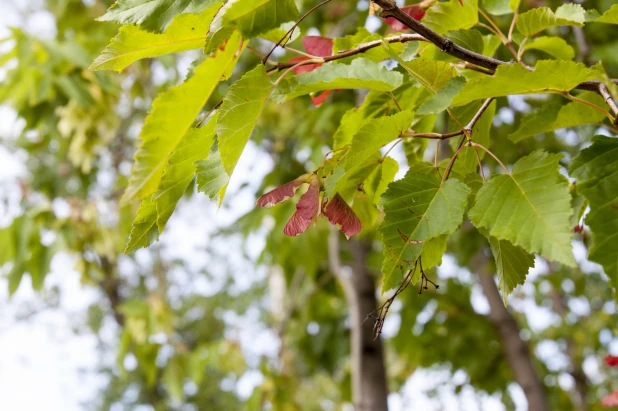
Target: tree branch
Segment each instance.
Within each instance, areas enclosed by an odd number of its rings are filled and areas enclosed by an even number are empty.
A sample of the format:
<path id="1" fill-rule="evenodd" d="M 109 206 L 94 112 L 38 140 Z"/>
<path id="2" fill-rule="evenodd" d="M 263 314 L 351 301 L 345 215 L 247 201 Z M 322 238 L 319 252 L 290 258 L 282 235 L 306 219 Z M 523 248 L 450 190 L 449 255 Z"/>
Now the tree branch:
<path id="1" fill-rule="evenodd" d="M 352 392 L 354 407 L 356 411 L 388 411 L 387 400 L 388 392 L 381 339 L 373 337 L 372 325 L 363 321 L 366 315 L 377 307 L 375 280 L 366 265 L 366 258 L 369 250 L 369 246 L 357 240 L 348 241 L 352 258 L 351 264 L 352 274 L 347 276 L 341 269 L 339 238 L 339 233 L 332 225 L 328 241 L 328 254 L 329 266 L 334 275 L 339 279 L 343 287 L 349 309 L 351 326 L 351 356 Z"/>
<path id="2" fill-rule="evenodd" d="M 605 100 L 607 104 L 610 108 L 614 114 L 614 118 L 613 123 L 614 125 L 618 125 L 618 107 L 612 96 L 609 92 L 608 88 L 605 84 L 601 83 L 598 87 L 599 92 Z"/>
<path id="3" fill-rule="evenodd" d="M 488 257 L 481 252 L 474 257 L 476 269 L 479 275 L 480 284 L 490 306 L 489 318 L 499 334 L 506 358 L 513 372 L 516 381 L 524 391 L 528 404 L 528 411 L 549 411 L 549 405 L 544 388 L 534 366 L 529 348 L 526 342 L 522 340 L 516 320 L 505 307 L 493 277 L 488 269 Z"/>
<path id="4" fill-rule="evenodd" d="M 493 71 L 500 65 L 513 64 L 493 58 L 485 56 L 462 47 L 456 44 L 451 40 L 437 33 L 413 18 L 399 8 L 395 3 L 390 0 L 371 0 L 382 8 L 381 17 L 393 17 L 435 45 L 442 51 L 450 55 L 459 59 Z M 599 92 L 599 86 L 601 82 L 597 80 L 583 82 L 574 88 L 578 89 Z M 611 81 L 618 85 L 618 79 L 612 79 Z"/>

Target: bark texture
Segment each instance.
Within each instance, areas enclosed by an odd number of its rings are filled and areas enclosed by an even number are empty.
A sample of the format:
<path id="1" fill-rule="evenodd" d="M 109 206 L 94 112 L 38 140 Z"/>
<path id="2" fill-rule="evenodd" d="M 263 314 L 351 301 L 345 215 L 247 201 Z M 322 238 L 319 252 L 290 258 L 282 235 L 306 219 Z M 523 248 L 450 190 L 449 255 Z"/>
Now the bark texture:
<path id="1" fill-rule="evenodd" d="M 477 265 L 479 274 L 480 284 L 487 299 L 490 307 L 489 319 L 497 330 L 500 336 L 505 355 L 515 377 L 515 381 L 521 386 L 527 399 L 529 411 L 549 411 L 550 409 L 545 390 L 535 369 L 528 345 L 520 336 L 516 320 L 506 308 L 492 275 L 489 271 L 487 257 L 482 256 L 482 261 Z"/>
<path id="2" fill-rule="evenodd" d="M 351 275 L 344 272 L 341 268 L 339 256 L 339 233 L 334 229 L 329 237 L 329 261 L 331 270 L 341 283 L 345 294 L 350 314 L 351 330 L 351 348 L 352 392 L 355 411 L 388 411 L 387 398 L 388 392 L 382 342 L 380 338 L 374 338 L 373 321 L 364 321 L 368 314 L 372 312 L 377 308 L 376 288 L 375 280 L 366 265 L 366 258 L 369 251 L 369 246 L 357 240 L 349 240 L 350 249 L 353 259 L 351 263 L 352 270 Z"/>

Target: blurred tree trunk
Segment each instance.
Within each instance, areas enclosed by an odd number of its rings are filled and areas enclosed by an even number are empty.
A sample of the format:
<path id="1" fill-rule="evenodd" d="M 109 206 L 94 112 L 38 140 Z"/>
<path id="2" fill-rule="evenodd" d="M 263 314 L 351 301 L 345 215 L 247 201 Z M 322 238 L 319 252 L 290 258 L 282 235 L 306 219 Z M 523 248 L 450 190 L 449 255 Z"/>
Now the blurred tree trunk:
<path id="1" fill-rule="evenodd" d="M 339 233 L 335 228 L 329 236 L 329 262 L 331 270 L 341 283 L 345 294 L 350 315 L 351 335 L 351 349 L 352 393 L 354 406 L 356 411 L 388 411 L 387 398 L 388 392 L 382 342 L 380 338 L 374 338 L 373 321 L 364 321 L 368 315 L 377 308 L 376 287 L 374 278 L 366 265 L 366 259 L 370 246 L 358 240 L 349 240 L 352 257 L 351 266 L 351 274 L 346 273 L 341 270 L 340 260 Z"/>
<path id="2" fill-rule="evenodd" d="M 477 270 L 479 274 L 480 284 L 490 306 L 489 318 L 492 323 L 499 333 L 505 355 L 515 377 L 515 381 L 521 386 L 527 399 L 529 411 L 549 411 L 549 405 L 544 388 L 534 366 L 528 345 L 520 336 L 517 322 L 504 305 L 503 301 L 495 282 L 492 274 L 489 270 L 489 260 L 484 254 L 480 253 L 475 257 Z"/>
<path id="3" fill-rule="evenodd" d="M 577 348 L 572 338 L 566 337 L 566 353 L 570 360 L 569 372 L 575 382 L 574 390 L 575 398 L 579 410 L 584 411 L 588 411 L 589 410 L 586 399 L 588 388 L 588 383 L 586 375 L 582 368 L 581 361 L 577 353 Z M 558 289 L 553 288 L 551 292 L 551 296 L 555 312 L 559 314 L 563 321 L 564 321 L 568 312 L 568 308 L 561 293 Z"/>

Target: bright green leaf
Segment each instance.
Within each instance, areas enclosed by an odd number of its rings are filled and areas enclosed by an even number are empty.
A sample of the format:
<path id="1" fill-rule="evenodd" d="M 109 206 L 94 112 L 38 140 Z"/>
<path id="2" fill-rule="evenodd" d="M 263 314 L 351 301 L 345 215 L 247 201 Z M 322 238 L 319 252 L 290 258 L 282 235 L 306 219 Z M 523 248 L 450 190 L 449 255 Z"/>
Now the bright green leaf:
<path id="1" fill-rule="evenodd" d="M 146 31 L 155 32 L 163 32 L 176 16 L 182 13 L 199 13 L 218 1 L 219 0 L 117 0 L 107 11 L 103 16 L 96 19 L 99 21 L 114 21 L 121 24 L 136 24 Z"/>
<path id="2" fill-rule="evenodd" d="M 579 4 L 564 4 L 557 9 L 555 13 L 549 8 L 545 7 L 534 8 L 518 16 L 516 26 L 520 33 L 527 37 L 529 37 L 550 27 L 570 25 L 582 27 L 585 21 L 585 11 Z"/>
<path id="3" fill-rule="evenodd" d="M 194 176 L 195 172 L 194 163 L 207 158 L 214 139 L 214 131 L 217 120 L 216 116 L 209 120 L 207 124 L 200 128 L 193 128 L 188 131 L 171 154 L 164 169 L 162 178 L 157 192 L 152 196 L 157 206 L 157 224 L 160 232 L 163 232 L 166 223 L 172 214 L 178 202 L 185 192 Z"/>
<path id="4" fill-rule="evenodd" d="M 558 173 L 560 154 L 548 154 L 540 149 L 517 161 L 511 174 L 494 175 L 478 192 L 474 206 L 469 212 L 469 216 L 475 226 L 487 228 L 490 235 L 500 240 L 507 240 L 531 253 L 538 253 L 545 258 L 571 266 L 575 265 L 570 243 L 572 231 L 568 221 L 572 211 L 570 204 L 570 196 L 566 179 Z"/>
<path id="5" fill-rule="evenodd" d="M 101 54 L 90 66 L 90 70 L 114 70 L 119 72 L 132 63 L 140 59 L 149 58 L 188 50 L 201 48 L 205 40 L 209 25 L 218 9 L 220 4 L 216 4 L 199 14 L 182 14 L 175 18 L 165 33 L 159 34 L 146 32 L 134 26 L 127 25 L 120 28 L 119 32 Z"/>
<path id="6" fill-rule="evenodd" d="M 618 4 L 614 4 L 611 8 L 602 15 L 595 21 L 598 22 L 603 23 L 618 24 Z"/>
<path id="7" fill-rule="evenodd" d="M 411 244 L 411 242 L 421 242 L 443 234 L 453 233 L 461 223 L 470 190 L 466 185 L 452 178 L 441 184 L 440 174 L 433 171 L 433 165 L 418 163 L 413 165 L 403 179 L 391 183 L 382 197 L 385 215 L 384 220 L 380 227 L 384 249 L 383 279 L 382 293 L 397 286 L 403 278 L 403 274 L 414 266 L 414 262 L 421 253 L 422 244 Z"/>
<path id="8" fill-rule="evenodd" d="M 137 215 L 132 225 L 130 236 L 124 251 L 125 254 L 129 254 L 137 250 L 137 249 L 146 247 L 158 240 L 160 234 L 157 225 L 157 211 L 156 204 L 153 199 L 150 197 L 142 200 Z"/>
<path id="9" fill-rule="evenodd" d="M 435 2 L 427 11 L 422 22 L 430 28 L 441 34 L 454 30 L 467 29 L 475 26 L 478 22 L 478 0 L 463 0 L 463 7 L 458 0 L 450 0 L 446 2 Z"/>
<path id="10" fill-rule="evenodd" d="M 543 36 L 526 43 L 523 47 L 524 51 L 533 50 L 539 50 L 547 53 L 561 60 L 572 60 L 575 56 L 575 52 L 572 46 L 568 44 L 565 40 L 559 37 L 551 37 Z"/>
<path id="11" fill-rule="evenodd" d="M 568 128 L 602 121 L 606 117 L 603 113 L 590 106 L 577 102 L 570 102 L 564 105 L 561 100 L 553 100 L 543 106 L 540 110 L 530 113 L 523 117 L 520 127 L 515 132 L 508 135 L 509 139 L 516 143 L 538 134 L 549 132 L 564 128 Z M 583 92 L 578 97 L 597 105 L 601 107 L 604 103 L 603 98 L 596 93 L 590 92 Z"/>
<path id="12" fill-rule="evenodd" d="M 219 52 L 202 62 L 190 79 L 160 95 L 155 99 L 152 109 L 146 119 L 140 135 L 141 143 L 139 148 L 135 155 L 135 162 L 132 169 L 129 185 L 124 194 L 121 201 L 124 205 L 136 197 L 143 198 L 155 192 L 159 185 L 164 167 L 170 154 L 182 138 L 190 129 L 196 117 L 225 73 L 229 72 L 229 67 L 235 64 L 240 43 L 240 36 L 236 33 L 228 42 L 224 50 Z"/>
<path id="13" fill-rule="evenodd" d="M 296 97 L 320 91 L 336 89 L 367 89 L 385 92 L 393 91 L 403 83 L 403 74 L 389 70 L 385 67 L 364 58 L 357 58 L 349 65 L 334 63 L 325 64 L 313 71 L 301 74 L 280 83 L 273 94 L 273 98 L 278 102 L 290 100 Z"/>
<path id="14" fill-rule="evenodd" d="M 216 140 L 207 159 L 195 162 L 196 170 L 198 192 L 204 192 L 211 200 L 217 199 L 219 205 L 220 205 L 225 193 L 227 185 L 229 181 L 229 177 L 222 165 L 220 155 L 218 149 L 218 143 Z"/>
<path id="15" fill-rule="evenodd" d="M 265 67 L 259 64 L 230 87 L 219 110 L 219 120 L 215 130 L 218 137 L 219 150 L 222 163 L 228 175 L 231 176 L 236 164 L 250 137 L 254 127 L 268 97 L 272 90 L 272 84 L 267 76 Z"/>
<path id="16" fill-rule="evenodd" d="M 463 105 L 475 100 L 517 94 L 523 94 L 547 92 L 565 92 L 571 90 L 584 81 L 592 80 L 599 77 L 600 72 L 596 67 L 590 68 L 581 63 L 561 60 L 541 60 L 537 64 L 533 72 L 517 64 L 499 66 L 493 76 L 484 76 L 468 82 L 453 100 L 453 105 Z"/>

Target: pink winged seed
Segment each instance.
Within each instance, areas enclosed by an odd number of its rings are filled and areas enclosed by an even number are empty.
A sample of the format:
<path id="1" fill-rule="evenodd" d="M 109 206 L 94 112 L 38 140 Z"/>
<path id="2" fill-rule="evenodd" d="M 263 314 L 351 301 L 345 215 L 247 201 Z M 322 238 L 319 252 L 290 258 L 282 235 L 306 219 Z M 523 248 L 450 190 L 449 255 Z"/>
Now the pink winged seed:
<path id="1" fill-rule="evenodd" d="M 279 187 L 278 187 L 262 196 L 256 201 L 256 205 L 260 207 L 268 208 L 272 207 L 276 204 L 285 201 L 290 198 L 293 197 L 297 189 L 303 184 L 307 182 L 307 175 L 302 175 L 296 179 Z"/>
<path id="2" fill-rule="evenodd" d="M 340 229 L 348 238 L 358 233 L 362 227 L 359 219 L 354 212 L 338 193 L 323 207 L 323 213 L 328 219 L 330 223 L 339 227 Z"/>
<path id="3" fill-rule="evenodd" d="M 313 174 L 310 178 L 309 183 L 309 188 L 306 193 L 302 195 L 296 206 L 296 210 L 285 225 L 284 230 L 284 234 L 290 236 L 295 236 L 300 234 L 307 230 L 319 210 L 320 196 L 320 189 L 319 180 L 317 176 Z"/>

